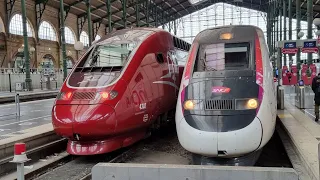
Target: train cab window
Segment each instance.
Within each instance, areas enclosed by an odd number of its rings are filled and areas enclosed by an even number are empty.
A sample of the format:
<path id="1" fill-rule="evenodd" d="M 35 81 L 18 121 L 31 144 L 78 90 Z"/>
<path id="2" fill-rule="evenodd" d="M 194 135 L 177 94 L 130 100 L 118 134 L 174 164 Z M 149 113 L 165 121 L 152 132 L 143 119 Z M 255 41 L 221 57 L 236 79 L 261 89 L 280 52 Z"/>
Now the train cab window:
<path id="1" fill-rule="evenodd" d="M 135 46 L 131 44 L 120 44 L 116 45 L 110 44 L 107 45 L 97 45 L 91 53 L 84 63 L 82 67 L 122 67 L 126 64 L 127 60 L 130 55 L 133 49 L 129 47 Z"/>
<path id="2" fill-rule="evenodd" d="M 221 43 L 217 44 L 211 44 L 201 45 L 198 54 L 197 60 L 196 71 L 210 71 L 233 70 L 241 70 L 249 68 L 250 56 L 250 43 Z"/>
<path id="3" fill-rule="evenodd" d="M 160 64 L 164 62 L 164 58 L 162 53 L 157 53 L 156 56 L 157 62 Z"/>

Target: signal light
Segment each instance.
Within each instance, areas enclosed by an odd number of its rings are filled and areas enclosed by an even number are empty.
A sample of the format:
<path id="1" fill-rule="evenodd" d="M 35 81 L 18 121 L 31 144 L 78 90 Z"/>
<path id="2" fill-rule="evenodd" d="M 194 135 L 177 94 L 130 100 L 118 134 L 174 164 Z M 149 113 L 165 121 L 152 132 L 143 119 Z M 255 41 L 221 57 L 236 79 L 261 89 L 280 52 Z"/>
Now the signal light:
<path id="1" fill-rule="evenodd" d="M 249 99 L 247 102 L 247 108 L 250 109 L 256 109 L 258 107 L 258 103 L 256 99 Z"/>
<path id="2" fill-rule="evenodd" d="M 186 110 L 190 110 L 194 109 L 194 102 L 190 100 L 187 100 L 186 102 L 185 100 L 184 107 Z"/>

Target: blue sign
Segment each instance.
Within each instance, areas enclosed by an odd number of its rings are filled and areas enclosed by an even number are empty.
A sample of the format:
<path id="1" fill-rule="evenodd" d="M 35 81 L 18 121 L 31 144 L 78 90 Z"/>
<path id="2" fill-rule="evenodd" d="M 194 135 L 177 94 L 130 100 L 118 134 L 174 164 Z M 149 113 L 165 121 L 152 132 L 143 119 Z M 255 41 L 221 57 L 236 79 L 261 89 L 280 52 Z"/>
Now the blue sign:
<path id="1" fill-rule="evenodd" d="M 296 48 L 296 42 L 287 42 L 285 43 L 284 44 L 284 48 Z"/>
<path id="2" fill-rule="evenodd" d="M 316 41 L 307 41 L 305 42 L 304 43 L 304 48 L 313 48 L 317 47 L 316 44 L 317 46 Z"/>

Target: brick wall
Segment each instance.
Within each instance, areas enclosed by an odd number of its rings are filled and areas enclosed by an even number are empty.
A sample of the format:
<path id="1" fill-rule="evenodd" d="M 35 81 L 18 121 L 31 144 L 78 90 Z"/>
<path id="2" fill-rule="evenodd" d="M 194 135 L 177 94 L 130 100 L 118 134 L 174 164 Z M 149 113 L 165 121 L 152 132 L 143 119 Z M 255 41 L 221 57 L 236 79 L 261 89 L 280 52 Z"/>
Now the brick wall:
<path id="1" fill-rule="evenodd" d="M 31 56 L 31 62 L 30 67 L 36 68 L 42 61 L 44 56 L 48 54 L 52 56 L 55 64 L 55 68 L 62 64 L 61 59 L 61 51 L 59 39 L 60 39 L 59 24 L 59 10 L 51 6 L 47 5 L 43 15 L 41 21 L 46 21 L 50 23 L 56 31 L 58 41 L 41 40 L 37 38 L 38 29 L 36 23 L 35 0 L 26 0 L 27 15 L 27 19 L 33 31 L 34 37 L 28 39 L 29 47 L 33 46 L 36 50 Z M 15 14 L 21 14 L 21 1 L 15 1 L 15 2 L 11 17 L 7 17 L 5 5 L 6 5 L 5 0 L 0 0 L 0 68 L 7 68 L 12 65 L 19 48 L 23 45 L 23 36 L 15 35 L 8 33 L 9 24 L 7 19 L 11 19 Z M 75 40 L 77 41 L 77 16 L 69 12 L 65 22 L 66 27 L 68 27 L 73 31 L 75 36 Z M 83 52 L 79 52 L 75 51 L 73 45 L 67 43 L 67 52 L 69 51 L 73 54 L 69 57 L 71 57 L 73 62 L 76 62 Z M 101 25 L 97 35 L 104 36 L 104 25 Z M 86 31 L 88 34 L 88 27 L 87 22 L 84 26 L 83 31 Z M 6 48 L 1 48 L 2 43 Z"/>

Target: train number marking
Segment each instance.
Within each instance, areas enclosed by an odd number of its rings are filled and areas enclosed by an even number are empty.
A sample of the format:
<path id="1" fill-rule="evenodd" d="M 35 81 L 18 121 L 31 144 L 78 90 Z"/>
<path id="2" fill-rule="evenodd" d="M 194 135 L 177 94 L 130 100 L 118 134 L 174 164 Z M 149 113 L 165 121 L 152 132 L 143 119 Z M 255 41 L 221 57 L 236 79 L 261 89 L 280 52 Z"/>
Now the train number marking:
<path id="1" fill-rule="evenodd" d="M 143 117 L 143 122 L 147 122 L 148 120 L 148 114 L 145 114 Z"/>
<path id="2" fill-rule="evenodd" d="M 146 109 L 146 103 L 142 103 L 141 105 L 140 103 L 140 110 L 142 110 Z"/>

